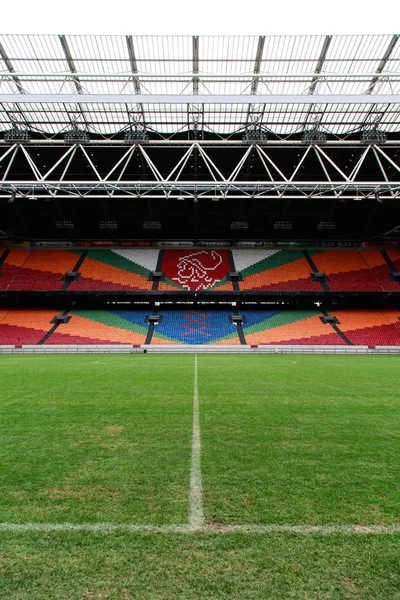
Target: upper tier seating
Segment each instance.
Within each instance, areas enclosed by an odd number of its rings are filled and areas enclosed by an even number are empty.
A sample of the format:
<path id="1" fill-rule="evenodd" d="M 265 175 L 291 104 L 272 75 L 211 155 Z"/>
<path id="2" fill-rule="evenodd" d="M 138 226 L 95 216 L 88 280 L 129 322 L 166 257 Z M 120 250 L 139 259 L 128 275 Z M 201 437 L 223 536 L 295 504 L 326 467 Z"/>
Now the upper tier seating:
<path id="1" fill-rule="evenodd" d="M 8 289 L 19 272 L 22 266 L 27 259 L 30 253 L 30 250 L 16 249 L 10 249 L 10 252 L 4 251 L 4 255 L 5 257 L 0 264 L 0 291 L 4 291 Z M 4 256 L 0 251 L 0 259 Z"/>
<path id="2" fill-rule="evenodd" d="M 391 270 L 386 259 L 381 251 L 368 250 L 360 252 L 360 253 L 377 281 L 378 281 L 383 290 L 393 292 L 400 292 L 400 283 L 390 279 Z M 400 250 L 390 250 L 386 252 L 390 262 L 391 260 L 395 271 L 400 271 Z"/>
<path id="3" fill-rule="evenodd" d="M 140 249 L 56 250 L 34 250 L 16 249 L 0 252 L 0 291 L 21 292 L 148 292 L 154 289 L 164 292 L 190 291 L 195 292 L 227 292 L 237 290 L 245 292 L 305 292 L 400 292 L 400 283 L 392 279 L 391 272 L 400 270 L 400 250 L 389 250 L 385 252 L 374 250 L 339 250 L 319 251 L 250 249 L 216 250 L 206 249 L 158 250 L 154 248 Z M 76 280 L 66 280 L 65 276 L 70 270 L 79 273 Z M 240 272 L 238 284 L 232 282 L 229 276 L 230 272 Z M 151 275 L 155 270 L 162 273 L 161 281 L 153 282 Z M 315 272 L 322 272 L 327 278 L 322 281 L 316 280 Z"/>
<path id="4" fill-rule="evenodd" d="M 240 271 L 243 279 L 239 284 L 240 290 L 253 291 L 303 291 L 318 292 L 322 289 L 320 283 L 313 281 L 310 275 L 312 270 L 302 251 L 294 250 L 232 250 L 236 269 Z"/>
<path id="5" fill-rule="evenodd" d="M 61 291 L 65 283 L 62 279 L 65 273 L 72 270 L 78 259 L 80 254 L 72 251 L 62 250 L 33 250 L 26 258 L 13 279 L 10 283 L 8 289 L 10 291 Z"/>
<path id="6" fill-rule="evenodd" d="M 378 281 L 365 260 L 363 254 L 353 250 L 333 250 L 315 253 L 312 258 L 318 271 L 324 272 L 328 278 L 327 285 L 330 291 L 347 291 L 378 292 L 383 291 L 382 285 Z M 368 251 L 363 253 L 367 255 Z"/>
<path id="7" fill-rule="evenodd" d="M 80 276 L 78 280 L 71 283 L 68 289 L 70 291 L 147 291 L 152 289 L 152 283 L 149 279 L 150 273 L 156 269 L 158 251 L 153 249 L 136 250 L 128 249 L 116 250 L 90 250 L 79 268 Z"/>

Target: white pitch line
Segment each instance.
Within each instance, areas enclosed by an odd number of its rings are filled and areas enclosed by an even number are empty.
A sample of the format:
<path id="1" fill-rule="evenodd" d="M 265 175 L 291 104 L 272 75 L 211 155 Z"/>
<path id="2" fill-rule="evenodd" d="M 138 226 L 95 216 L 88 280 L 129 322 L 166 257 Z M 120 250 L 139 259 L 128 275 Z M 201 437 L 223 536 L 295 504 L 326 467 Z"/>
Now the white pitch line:
<path id="1" fill-rule="evenodd" d="M 198 374 L 197 354 L 195 354 L 194 367 L 194 381 L 193 404 L 193 422 L 192 447 L 190 481 L 189 512 L 189 527 L 193 530 L 198 530 L 204 528 L 204 517 L 202 497 L 201 455 L 200 423 L 199 416 Z"/>
<path id="2" fill-rule="evenodd" d="M 12 523 L 2 522 L 0 526 L 0 532 L 86 532 L 90 533 L 103 532 L 121 532 L 145 534 L 191 534 L 196 533 L 219 534 L 275 534 L 294 533 L 308 535 L 318 534 L 327 535 L 331 534 L 360 535 L 391 535 L 400 533 L 400 525 L 363 525 L 348 524 L 314 525 L 301 524 L 297 525 L 288 524 L 221 525 L 201 525 L 195 528 L 190 524 L 161 525 L 118 523 L 71 523 L 67 522 L 57 523 Z"/>

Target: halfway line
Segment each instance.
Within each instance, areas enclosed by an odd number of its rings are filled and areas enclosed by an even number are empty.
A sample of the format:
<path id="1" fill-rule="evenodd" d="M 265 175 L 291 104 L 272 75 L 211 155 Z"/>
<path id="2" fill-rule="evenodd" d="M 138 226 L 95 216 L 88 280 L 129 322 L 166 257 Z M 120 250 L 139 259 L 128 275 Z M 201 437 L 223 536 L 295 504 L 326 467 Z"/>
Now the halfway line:
<path id="1" fill-rule="evenodd" d="M 189 527 L 193 530 L 202 529 L 204 526 L 204 517 L 202 497 L 201 455 L 200 423 L 199 418 L 198 374 L 197 354 L 195 354 L 194 367 L 194 381 L 193 404 L 193 422 L 192 447 L 190 481 L 189 512 Z"/>

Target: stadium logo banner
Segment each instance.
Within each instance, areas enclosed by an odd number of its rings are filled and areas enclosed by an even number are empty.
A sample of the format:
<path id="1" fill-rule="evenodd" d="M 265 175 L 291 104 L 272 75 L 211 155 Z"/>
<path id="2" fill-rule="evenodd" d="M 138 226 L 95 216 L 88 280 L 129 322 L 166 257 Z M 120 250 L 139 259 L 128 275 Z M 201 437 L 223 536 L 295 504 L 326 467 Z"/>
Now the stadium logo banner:
<path id="1" fill-rule="evenodd" d="M 229 263 L 227 251 L 204 250 L 196 251 L 166 250 L 164 256 L 162 269 L 169 280 L 189 291 L 200 291 L 208 289 L 225 278 L 229 270 Z"/>

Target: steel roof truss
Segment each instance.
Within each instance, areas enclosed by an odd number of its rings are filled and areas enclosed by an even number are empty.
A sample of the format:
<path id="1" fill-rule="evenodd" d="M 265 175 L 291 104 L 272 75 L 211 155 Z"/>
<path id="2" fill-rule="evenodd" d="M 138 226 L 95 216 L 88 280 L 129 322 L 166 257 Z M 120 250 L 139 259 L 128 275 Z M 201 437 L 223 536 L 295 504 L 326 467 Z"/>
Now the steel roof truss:
<path id="1" fill-rule="evenodd" d="M 400 168 L 384 151 L 380 146 L 375 145 L 374 147 L 378 152 L 384 156 L 389 163 L 399 172 L 400 172 Z"/>
<path id="2" fill-rule="evenodd" d="M 380 78 L 380 76 L 384 69 L 397 43 L 399 38 L 399 34 L 392 35 L 392 37 L 382 59 L 379 64 L 377 68 L 376 75 L 372 79 L 366 91 L 367 94 L 371 94 L 373 91 Z"/>

